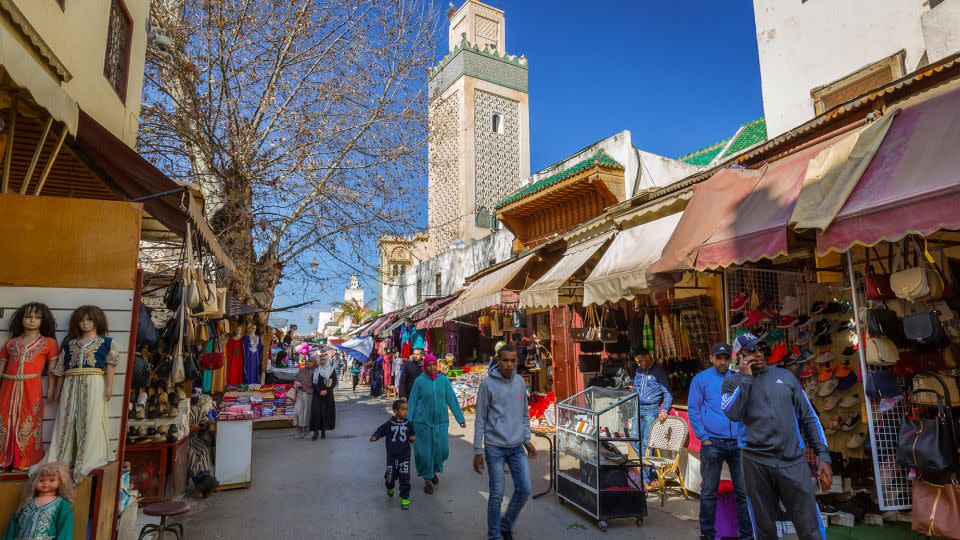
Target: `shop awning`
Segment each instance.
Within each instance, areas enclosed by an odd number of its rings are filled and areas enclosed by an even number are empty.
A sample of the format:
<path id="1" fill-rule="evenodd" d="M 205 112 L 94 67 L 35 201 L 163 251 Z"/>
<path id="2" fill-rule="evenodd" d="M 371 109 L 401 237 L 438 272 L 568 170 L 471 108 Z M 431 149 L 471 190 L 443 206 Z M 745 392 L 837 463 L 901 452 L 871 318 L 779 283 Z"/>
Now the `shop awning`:
<path id="1" fill-rule="evenodd" d="M 717 229 L 721 222 L 750 191 L 755 187 L 761 176 L 761 171 L 729 168 L 719 171 L 708 179 L 693 186 L 693 194 L 673 232 L 656 261 L 648 268 L 648 276 L 660 275 L 670 281 L 679 281 L 679 277 L 666 275 L 693 269 L 696 261 L 698 249 Z"/>
<path id="2" fill-rule="evenodd" d="M 694 266 L 698 270 L 721 267 L 764 259 L 772 259 L 788 253 L 788 225 L 810 160 L 824 149 L 831 141 L 826 141 L 801 150 L 763 166 L 760 179 L 752 190 L 734 203 L 713 232 L 698 249 Z"/>
<path id="3" fill-rule="evenodd" d="M 468 286 L 458 299 L 451 304 L 445 314 L 445 320 L 451 320 L 488 307 L 504 303 L 501 294 L 504 290 L 524 268 L 535 254 L 531 253 L 482 277 Z"/>
<path id="4" fill-rule="evenodd" d="M 960 125 L 960 89 L 955 89 L 905 107 L 896 118 L 873 159 L 835 219 L 817 238 L 817 253 L 824 254 L 832 251 L 843 252 L 855 245 L 872 245 L 882 241 L 896 241 L 909 234 L 928 235 L 938 230 L 960 230 Z"/>
<path id="5" fill-rule="evenodd" d="M 673 233 L 683 214 L 677 213 L 619 232 L 590 275 L 584 282 L 584 304 L 600 304 L 632 298 L 649 289 L 646 276 L 649 266 L 659 259 L 664 246 Z"/>
<path id="6" fill-rule="evenodd" d="M 28 93 L 33 100 L 56 120 L 63 123 L 70 134 L 77 135 L 79 108 L 77 102 L 72 99 L 61 86 L 59 81 L 49 74 L 48 69 L 54 68 L 53 64 L 59 65 L 59 61 L 47 62 L 51 67 L 45 67 L 5 28 L 0 28 L 0 70 L 4 71 L 18 88 Z M 11 8 L 19 15 L 19 11 L 9 2 L 2 2 L 0 8 L 12 17 Z M 68 74 L 64 71 L 60 75 L 69 80 Z"/>
<path id="7" fill-rule="evenodd" d="M 87 114 L 81 111 L 79 119 L 79 132 L 76 139 L 76 152 L 93 169 L 106 178 L 116 191 L 131 199 L 141 198 L 177 190 L 182 186 L 171 179 Z M 184 207 L 180 202 L 184 197 L 183 193 L 172 193 L 168 196 L 143 200 L 146 212 L 172 232 L 182 237 L 186 234 L 186 224 L 188 220 L 192 222 L 206 245 L 220 263 L 231 272 L 236 270 L 234 262 L 225 252 L 204 217 L 201 210 L 191 196 L 187 195 L 188 204 Z"/>
<path id="8" fill-rule="evenodd" d="M 521 292 L 519 296 L 520 308 L 543 308 L 560 306 L 560 288 L 613 236 L 615 232 L 611 231 L 567 247 L 561 259 L 537 281 L 527 289 Z"/>

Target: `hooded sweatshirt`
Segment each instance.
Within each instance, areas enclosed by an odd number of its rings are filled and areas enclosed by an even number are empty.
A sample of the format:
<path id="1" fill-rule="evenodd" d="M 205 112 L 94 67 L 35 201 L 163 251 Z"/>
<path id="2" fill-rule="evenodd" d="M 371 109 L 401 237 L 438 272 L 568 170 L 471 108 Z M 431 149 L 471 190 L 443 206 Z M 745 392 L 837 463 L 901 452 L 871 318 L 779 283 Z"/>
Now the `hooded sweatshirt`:
<path id="1" fill-rule="evenodd" d="M 529 442 L 531 438 L 529 415 L 526 390 L 523 378 L 515 373 L 508 379 L 504 378 L 495 367 L 480 384 L 477 397 L 474 442 L 474 454 L 483 454 L 485 446 L 491 447 L 510 448 Z"/>

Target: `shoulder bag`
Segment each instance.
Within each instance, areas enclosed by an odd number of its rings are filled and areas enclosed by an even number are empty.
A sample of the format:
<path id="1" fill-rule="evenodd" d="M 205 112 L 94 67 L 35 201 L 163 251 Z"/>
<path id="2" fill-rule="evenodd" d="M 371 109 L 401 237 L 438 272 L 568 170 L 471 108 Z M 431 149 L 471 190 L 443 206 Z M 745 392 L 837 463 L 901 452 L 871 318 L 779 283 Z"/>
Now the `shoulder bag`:
<path id="1" fill-rule="evenodd" d="M 904 346 L 908 344 L 903 332 L 903 323 L 895 311 L 884 308 L 871 308 L 866 310 L 867 330 L 869 335 L 874 336 L 885 336 L 889 338 L 898 346 Z"/>
<path id="2" fill-rule="evenodd" d="M 891 277 L 884 267 L 878 256 L 877 261 L 881 269 L 881 273 L 874 273 L 870 257 L 871 253 L 877 255 L 875 248 L 870 247 L 866 251 L 865 273 L 864 271 L 866 298 L 868 300 L 888 300 L 896 298 L 891 286 Z"/>
<path id="3" fill-rule="evenodd" d="M 585 315 L 581 320 L 580 326 L 573 326 L 574 315 L 576 312 L 572 307 L 570 308 L 571 318 L 569 333 L 569 338 L 571 341 L 579 343 L 584 341 L 586 337 L 586 322 Z"/>
<path id="4" fill-rule="evenodd" d="M 925 262 L 921 255 L 918 259 L 919 264 L 915 267 L 896 270 L 903 261 L 907 254 L 902 253 L 895 258 L 894 269 L 890 277 L 890 284 L 893 291 L 898 298 L 912 301 L 926 298 L 930 293 L 930 286 Z"/>
<path id="5" fill-rule="evenodd" d="M 951 482 L 943 485 L 928 482 L 921 476 L 913 481 L 912 494 L 913 507 L 912 512 L 912 530 L 926 536 L 942 538 L 948 540 L 960 540 L 960 487 L 955 476 Z"/>
<path id="6" fill-rule="evenodd" d="M 618 339 L 619 331 L 615 324 L 611 325 L 611 315 L 609 307 L 605 306 L 603 309 L 603 319 L 601 325 L 600 324 L 599 337 L 600 341 L 604 343 L 616 343 Z"/>
<path id="7" fill-rule="evenodd" d="M 912 342 L 923 347 L 931 349 L 940 349 L 946 346 L 950 342 L 936 311 L 930 311 L 911 315 L 904 317 L 903 325 L 906 338 Z"/>
<path id="8" fill-rule="evenodd" d="M 865 356 L 867 364 L 877 366 L 891 366 L 896 365 L 899 359 L 899 352 L 896 346 L 892 340 L 884 336 L 877 337 L 867 337 L 866 342 Z"/>
<path id="9" fill-rule="evenodd" d="M 598 353 L 603 351 L 603 343 L 600 339 L 600 332 L 599 321 L 596 313 L 596 309 L 594 305 L 588 305 L 586 312 L 586 317 L 585 321 L 586 329 L 584 339 L 580 345 L 581 352 L 588 353 Z"/>
<path id="10" fill-rule="evenodd" d="M 901 388 L 896 376 L 893 372 L 886 370 L 871 371 L 867 370 L 865 374 L 864 386 L 866 395 L 871 398 L 880 399 L 901 396 Z"/>
<path id="11" fill-rule="evenodd" d="M 896 452 L 896 463 L 904 467 L 924 471 L 934 472 L 947 470 L 955 466 L 957 454 L 952 427 L 945 412 L 943 399 L 932 390 L 911 391 L 911 396 L 926 392 L 934 394 L 937 401 L 936 411 L 933 418 L 926 419 L 909 416 L 904 417 L 900 427 Z M 908 412 L 913 407 L 907 406 Z"/>

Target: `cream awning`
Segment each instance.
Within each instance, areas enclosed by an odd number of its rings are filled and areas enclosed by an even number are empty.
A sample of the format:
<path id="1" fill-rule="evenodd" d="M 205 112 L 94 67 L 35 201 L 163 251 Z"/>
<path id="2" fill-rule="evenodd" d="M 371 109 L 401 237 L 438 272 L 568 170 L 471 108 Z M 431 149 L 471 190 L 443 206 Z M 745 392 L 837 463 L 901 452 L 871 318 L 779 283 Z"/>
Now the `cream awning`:
<path id="1" fill-rule="evenodd" d="M 7 27 L 0 25 L 0 67 L 8 75 L 15 85 L 29 93 L 31 98 L 57 121 L 64 123 L 70 134 L 76 135 L 79 121 L 79 105 L 63 89 L 58 82 L 20 43 Z"/>
<path id="2" fill-rule="evenodd" d="M 647 268 L 659 259 L 664 246 L 670 238 L 683 213 L 678 213 L 619 232 L 584 284 L 584 305 L 599 304 L 633 298 L 639 294 L 649 290 L 646 274 Z"/>
<path id="3" fill-rule="evenodd" d="M 520 307 L 525 308 L 543 308 L 560 306 L 560 289 L 574 273 L 580 269 L 615 233 L 611 231 L 568 247 L 559 262 L 555 265 L 530 287 L 520 293 Z"/>
<path id="4" fill-rule="evenodd" d="M 489 274 L 482 277 L 468 286 L 458 299 L 451 304 L 443 319 L 449 321 L 494 305 L 501 304 L 501 293 L 524 268 L 535 254 L 531 253 Z"/>

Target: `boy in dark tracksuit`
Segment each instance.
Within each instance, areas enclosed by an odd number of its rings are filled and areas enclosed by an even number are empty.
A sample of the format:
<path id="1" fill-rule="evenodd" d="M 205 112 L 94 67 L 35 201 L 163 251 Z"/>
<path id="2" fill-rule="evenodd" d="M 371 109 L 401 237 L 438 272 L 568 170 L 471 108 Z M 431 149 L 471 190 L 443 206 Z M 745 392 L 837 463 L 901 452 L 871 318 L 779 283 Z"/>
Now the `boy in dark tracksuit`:
<path id="1" fill-rule="evenodd" d="M 721 407 L 728 418 L 746 426 L 740 437 L 742 471 L 755 535 L 758 540 L 774 540 L 778 538 L 775 523 L 779 515 L 781 500 L 800 540 L 826 540 L 826 532 L 814 494 L 814 486 L 809 467 L 804 459 L 804 437 L 818 455 L 818 477 L 831 477 L 829 449 L 820 423 L 797 378 L 787 369 L 766 366 L 766 343 L 749 332 L 736 337 L 732 351 L 740 360 L 740 371 L 724 380 L 721 392 Z"/>
<path id="2" fill-rule="evenodd" d="M 396 400 L 392 406 L 394 416 L 378 428 L 370 438 L 371 443 L 384 437 L 387 455 L 386 469 L 384 478 L 388 496 L 392 497 L 394 493 L 394 487 L 397 481 L 399 482 L 401 508 L 406 511 L 409 507 L 409 496 L 411 488 L 410 477 L 410 462 L 411 448 L 410 443 L 415 440 L 414 426 L 407 420 L 408 405 L 402 400 Z"/>

